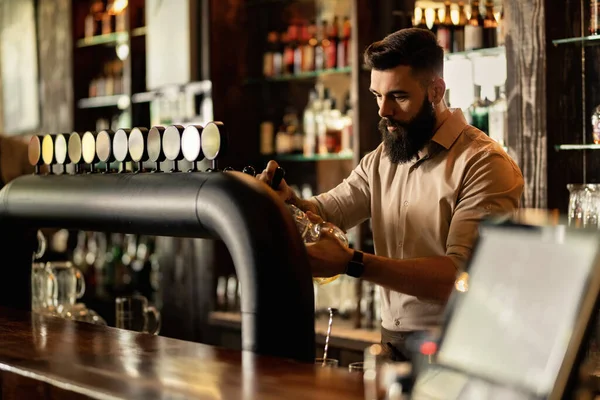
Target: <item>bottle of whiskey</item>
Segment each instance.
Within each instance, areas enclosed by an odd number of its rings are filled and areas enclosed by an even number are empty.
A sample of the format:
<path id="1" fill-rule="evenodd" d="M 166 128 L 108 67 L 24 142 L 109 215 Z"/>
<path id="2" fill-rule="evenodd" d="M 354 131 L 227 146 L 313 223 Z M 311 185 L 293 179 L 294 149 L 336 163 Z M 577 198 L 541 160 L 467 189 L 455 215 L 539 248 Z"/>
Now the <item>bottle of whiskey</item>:
<path id="1" fill-rule="evenodd" d="M 454 52 L 461 52 L 465 51 L 465 26 L 467 25 L 468 21 L 467 15 L 466 15 L 464 2 L 458 1 L 458 7 L 459 15 L 458 24 L 454 26 L 453 51 Z"/>
<path id="2" fill-rule="evenodd" d="M 484 36 L 483 34 L 484 43 L 483 44 L 485 48 L 492 48 L 497 46 L 497 32 L 498 24 L 495 18 L 494 13 L 494 5 L 492 1 L 488 0 L 486 3 L 486 14 L 483 25 L 484 27 Z"/>
<path id="3" fill-rule="evenodd" d="M 483 19 L 479 11 L 479 0 L 473 0 L 471 4 L 471 16 L 465 28 L 465 51 L 468 51 L 483 48 Z"/>
<path id="4" fill-rule="evenodd" d="M 424 8 L 419 8 L 420 12 L 420 19 L 417 21 L 415 21 L 415 25 L 417 28 L 424 29 L 429 29 L 429 28 L 426 21 L 425 10 Z M 419 15 L 419 14 L 415 12 L 415 16 Z"/>
<path id="5" fill-rule="evenodd" d="M 445 6 L 445 15 L 443 20 L 439 26 L 437 32 L 437 39 L 440 45 L 444 50 L 445 53 L 449 53 L 452 51 L 453 41 L 454 25 L 451 18 L 451 2 L 448 0 L 446 0 L 444 4 Z"/>

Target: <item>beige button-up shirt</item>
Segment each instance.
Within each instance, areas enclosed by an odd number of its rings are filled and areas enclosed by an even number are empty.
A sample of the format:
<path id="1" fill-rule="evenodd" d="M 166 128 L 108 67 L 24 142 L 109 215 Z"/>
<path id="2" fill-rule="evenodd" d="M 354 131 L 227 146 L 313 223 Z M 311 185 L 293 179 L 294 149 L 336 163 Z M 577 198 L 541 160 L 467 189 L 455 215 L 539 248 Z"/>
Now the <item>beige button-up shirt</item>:
<path id="1" fill-rule="evenodd" d="M 511 212 L 518 208 L 524 184 L 521 172 L 516 164 L 496 142 L 474 127 L 467 124 L 462 111 L 452 109 L 452 114 L 438 129 L 427 147 L 419 153 L 419 159 L 403 164 L 392 164 L 386 156 L 382 145 L 364 157 L 348 178 L 335 188 L 314 198 L 324 219 L 344 229 L 348 229 L 371 217 L 375 254 L 396 259 L 438 256 L 449 256 L 459 270 L 470 257 L 480 221 L 489 214 Z M 382 325 L 385 329 L 397 331 L 420 330 L 438 326 L 444 305 L 382 288 Z"/>

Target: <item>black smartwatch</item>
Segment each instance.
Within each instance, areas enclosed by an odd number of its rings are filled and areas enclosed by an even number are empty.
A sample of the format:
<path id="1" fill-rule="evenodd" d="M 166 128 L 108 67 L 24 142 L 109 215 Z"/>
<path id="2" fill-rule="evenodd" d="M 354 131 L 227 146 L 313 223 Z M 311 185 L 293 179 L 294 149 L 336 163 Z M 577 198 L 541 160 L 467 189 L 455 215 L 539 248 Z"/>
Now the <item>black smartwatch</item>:
<path id="1" fill-rule="evenodd" d="M 348 264 L 346 268 L 345 274 L 352 277 L 359 278 L 363 275 L 364 271 L 364 267 L 363 258 L 364 254 L 360 251 L 354 250 L 353 256 L 351 260 Z"/>

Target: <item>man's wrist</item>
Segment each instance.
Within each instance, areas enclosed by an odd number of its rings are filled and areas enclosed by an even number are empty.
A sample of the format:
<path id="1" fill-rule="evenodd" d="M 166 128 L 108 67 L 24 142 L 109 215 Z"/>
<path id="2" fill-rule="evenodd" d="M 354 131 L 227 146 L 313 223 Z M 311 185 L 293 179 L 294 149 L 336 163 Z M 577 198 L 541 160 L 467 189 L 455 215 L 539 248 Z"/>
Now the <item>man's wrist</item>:
<path id="1" fill-rule="evenodd" d="M 364 263 L 364 253 L 357 250 L 353 250 L 352 257 L 346 266 L 344 273 L 349 276 L 359 278 L 363 276 L 365 268 Z"/>

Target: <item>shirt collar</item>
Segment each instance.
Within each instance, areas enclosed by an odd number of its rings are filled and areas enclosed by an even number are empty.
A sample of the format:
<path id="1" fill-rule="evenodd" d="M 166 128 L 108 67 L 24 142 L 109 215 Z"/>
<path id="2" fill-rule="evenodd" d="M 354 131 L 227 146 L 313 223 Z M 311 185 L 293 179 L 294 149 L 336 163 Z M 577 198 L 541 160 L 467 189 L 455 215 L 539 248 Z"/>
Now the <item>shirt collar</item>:
<path id="1" fill-rule="evenodd" d="M 468 124 L 461 109 L 450 109 L 451 114 L 442 124 L 437 130 L 432 138 L 430 143 L 418 152 L 418 160 L 422 160 L 428 158 L 436 152 L 436 149 L 442 148 L 448 150 L 453 144 Z"/>

